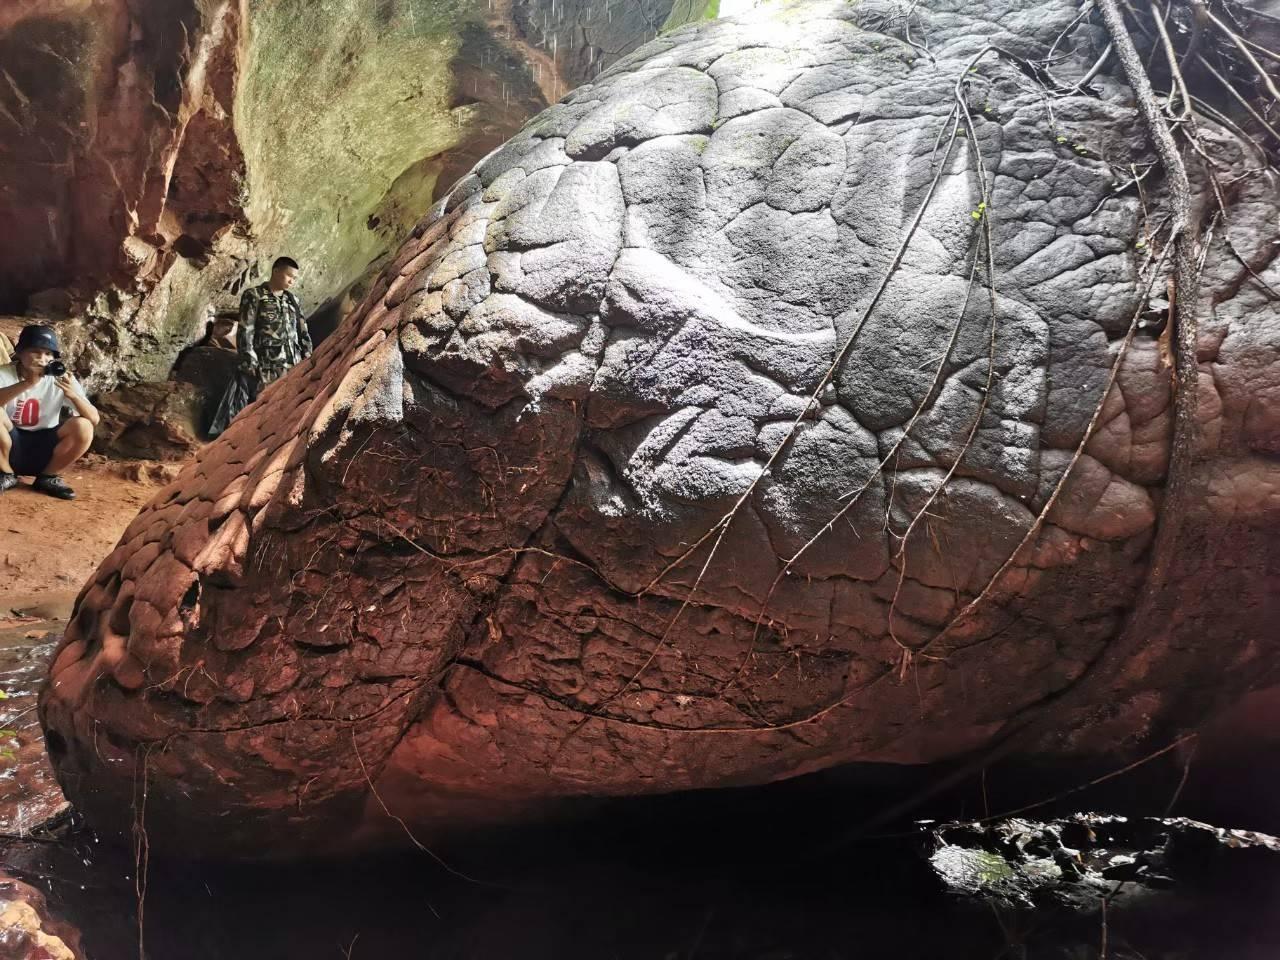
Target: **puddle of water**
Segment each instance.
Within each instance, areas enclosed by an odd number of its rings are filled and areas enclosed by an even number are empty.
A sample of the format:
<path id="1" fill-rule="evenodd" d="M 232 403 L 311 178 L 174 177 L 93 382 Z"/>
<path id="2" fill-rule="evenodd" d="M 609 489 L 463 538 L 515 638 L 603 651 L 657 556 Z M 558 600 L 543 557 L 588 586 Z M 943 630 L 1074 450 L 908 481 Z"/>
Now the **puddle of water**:
<path id="1" fill-rule="evenodd" d="M 6 853 L 19 875 L 48 893 L 51 904 L 80 928 L 88 957 L 100 960 L 309 960 L 326 957 L 366 960 L 420 956 L 438 960 L 825 960 L 900 958 L 1080 960 L 1099 956 L 1100 918 L 1057 911 L 997 916 L 989 906 L 948 897 L 928 872 L 909 841 L 839 849 L 820 859 L 780 856 L 775 837 L 795 811 L 775 810 L 775 816 L 723 817 L 724 834 L 713 838 L 659 816 L 605 819 L 458 846 L 446 852 L 452 865 L 487 882 L 462 882 L 419 855 L 278 866 L 238 866 L 152 861 L 141 888 L 130 856 L 98 847 L 84 832 Z M 1280 933 L 1274 920 L 1278 890 L 1191 891 L 1172 914 L 1115 909 L 1107 921 L 1111 960 L 1271 960 L 1280 955 Z M 143 905 L 144 952 L 139 947 L 138 904 Z"/>
<path id="2" fill-rule="evenodd" d="M 37 695 L 63 627 L 63 622 L 26 617 L 0 620 L 0 834 L 24 836 L 39 825 L 61 814 L 67 807 L 45 754 L 43 737 L 36 712 Z"/>

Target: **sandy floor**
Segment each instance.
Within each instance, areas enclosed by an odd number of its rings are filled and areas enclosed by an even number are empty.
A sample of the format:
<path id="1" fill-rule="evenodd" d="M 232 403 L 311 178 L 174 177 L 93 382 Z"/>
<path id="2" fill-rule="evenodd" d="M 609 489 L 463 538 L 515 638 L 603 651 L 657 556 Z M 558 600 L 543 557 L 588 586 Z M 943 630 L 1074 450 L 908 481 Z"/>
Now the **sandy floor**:
<path id="1" fill-rule="evenodd" d="M 0 495 L 0 622 L 15 610 L 60 620 L 82 585 L 115 545 L 129 521 L 177 467 L 166 465 L 111 461 L 92 456 L 71 469 L 65 477 L 78 493 L 76 501 L 61 501 L 33 491 L 25 479 L 22 486 Z"/>

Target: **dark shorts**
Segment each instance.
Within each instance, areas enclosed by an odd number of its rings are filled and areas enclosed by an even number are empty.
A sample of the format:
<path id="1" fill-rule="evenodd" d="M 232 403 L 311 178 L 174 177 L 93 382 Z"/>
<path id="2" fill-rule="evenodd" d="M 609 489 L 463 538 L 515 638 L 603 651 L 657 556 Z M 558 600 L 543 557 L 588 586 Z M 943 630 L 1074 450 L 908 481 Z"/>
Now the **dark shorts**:
<path id="1" fill-rule="evenodd" d="M 32 430 L 16 428 L 9 433 L 13 442 L 9 458 L 15 474 L 22 476 L 39 476 L 47 466 L 58 443 L 58 428 Z"/>

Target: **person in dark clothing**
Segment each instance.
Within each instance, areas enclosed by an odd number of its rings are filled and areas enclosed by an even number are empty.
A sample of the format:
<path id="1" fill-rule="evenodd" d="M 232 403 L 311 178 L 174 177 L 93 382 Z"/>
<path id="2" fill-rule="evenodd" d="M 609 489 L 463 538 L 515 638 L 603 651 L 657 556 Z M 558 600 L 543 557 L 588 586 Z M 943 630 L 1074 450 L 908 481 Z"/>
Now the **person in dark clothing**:
<path id="1" fill-rule="evenodd" d="M 233 353 L 237 350 L 235 330 L 238 322 L 238 314 L 234 312 L 228 313 L 215 313 L 211 307 L 203 336 L 198 340 L 180 351 L 169 374 L 169 378 L 200 384 L 203 380 L 190 380 L 184 375 L 187 365 L 197 361 L 192 357 L 204 348 L 212 348 Z"/>
<path id="2" fill-rule="evenodd" d="M 270 281 L 246 290 L 242 295 L 236 344 L 240 359 L 237 372 L 228 386 L 210 421 L 207 432 L 213 439 L 223 433 L 243 408 L 256 399 L 261 389 L 276 380 L 312 352 L 312 342 L 298 299 L 290 290 L 296 279 L 299 265 L 292 258 L 282 257 L 274 262 Z"/>
<path id="3" fill-rule="evenodd" d="M 231 351 L 237 350 L 236 331 L 238 316 L 234 313 L 219 313 L 207 322 L 205 334 L 195 346 L 208 346 Z"/>
<path id="4" fill-rule="evenodd" d="M 257 378 L 260 387 L 270 384 L 311 353 L 312 344 L 298 299 L 290 290 L 297 278 L 298 264 L 292 258 L 282 257 L 274 261 L 270 280 L 245 291 L 241 299 L 237 345 L 241 360 L 241 371 Z"/>

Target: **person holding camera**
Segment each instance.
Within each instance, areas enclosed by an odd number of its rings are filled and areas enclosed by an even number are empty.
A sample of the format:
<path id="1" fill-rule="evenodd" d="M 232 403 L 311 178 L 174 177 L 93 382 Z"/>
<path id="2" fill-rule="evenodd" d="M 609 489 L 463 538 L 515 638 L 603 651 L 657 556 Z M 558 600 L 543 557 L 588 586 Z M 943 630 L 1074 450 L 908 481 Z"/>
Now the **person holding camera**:
<path id="1" fill-rule="evenodd" d="M 20 333 L 12 363 L 0 367 L 0 494 L 18 485 L 18 475 L 34 477 L 33 489 L 65 500 L 75 499 L 75 492 L 59 474 L 87 452 L 93 440 L 93 428 L 99 423 L 99 414 L 60 359 L 59 345 L 54 329 L 43 325 L 27 325 Z M 64 410 L 71 416 L 63 423 L 60 419 Z"/>

